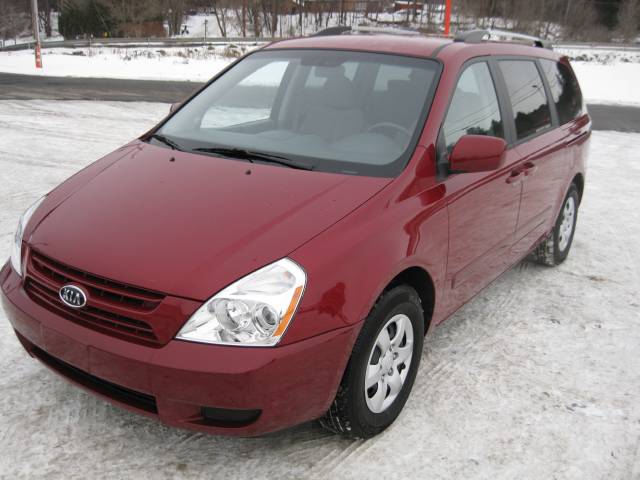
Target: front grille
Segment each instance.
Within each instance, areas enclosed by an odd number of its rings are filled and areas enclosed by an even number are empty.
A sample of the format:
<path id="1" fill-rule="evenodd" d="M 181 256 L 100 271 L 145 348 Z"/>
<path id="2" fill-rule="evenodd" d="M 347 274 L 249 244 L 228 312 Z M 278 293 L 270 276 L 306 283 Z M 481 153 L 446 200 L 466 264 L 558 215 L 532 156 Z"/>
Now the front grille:
<path id="1" fill-rule="evenodd" d="M 92 298 L 99 298 L 112 303 L 144 311 L 154 310 L 162 300 L 164 295 L 113 281 L 64 265 L 32 250 L 30 258 L 34 270 L 61 285 L 69 283 L 76 283 L 85 287 L 89 292 Z"/>
<path id="2" fill-rule="evenodd" d="M 29 259 L 25 284 L 25 290 L 32 300 L 55 314 L 86 327 L 128 340 L 153 346 L 158 346 L 162 344 L 151 325 L 141 318 L 153 311 L 158 307 L 164 298 L 162 294 L 115 282 L 62 264 L 32 250 Z M 87 305 L 80 309 L 71 309 L 64 305 L 59 297 L 59 289 L 66 284 L 74 284 L 82 287 L 89 293 Z"/>
<path id="3" fill-rule="evenodd" d="M 34 345 L 29 349 L 33 355 L 51 368 L 64 376 L 89 389 L 120 402 L 153 414 L 157 414 L 157 406 L 155 397 L 147 394 L 132 390 L 99 378 L 62 361 Z"/>

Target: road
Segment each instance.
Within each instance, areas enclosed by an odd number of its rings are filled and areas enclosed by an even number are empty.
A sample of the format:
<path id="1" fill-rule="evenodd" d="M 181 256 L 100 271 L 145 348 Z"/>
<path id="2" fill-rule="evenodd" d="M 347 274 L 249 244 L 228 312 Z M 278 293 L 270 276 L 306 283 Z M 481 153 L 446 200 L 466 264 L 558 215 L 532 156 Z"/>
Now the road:
<path id="1" fill-rule="evenodd" d="M 192 82 L 132 80 L 93 78 L 52 77 L 21 75 L 0 73 L 0 100 L 29 100 L 33 99 L 54 100 L 89 100 L 112 101 L 142 101 L 166 103 L 173 103 L 185 98 L 202 84 Z"/>
<path id="2" fill-rule="evenodd" d="M 150 81 L 115 79 L 30 76 L 0 73 L 0 100 L 26 100 L 33 99 L 56 100 L 92 100 L 115 101 L 143 101 L 169 103 L 180 101 L 197 89 L 201 84 L 193 82 L 161 81 Z M 595 104 L 589 106 L 595 130 L 609 130 L 625 132 L 640 132 L 640 108 L 620 105 L 603 105 Z"/>

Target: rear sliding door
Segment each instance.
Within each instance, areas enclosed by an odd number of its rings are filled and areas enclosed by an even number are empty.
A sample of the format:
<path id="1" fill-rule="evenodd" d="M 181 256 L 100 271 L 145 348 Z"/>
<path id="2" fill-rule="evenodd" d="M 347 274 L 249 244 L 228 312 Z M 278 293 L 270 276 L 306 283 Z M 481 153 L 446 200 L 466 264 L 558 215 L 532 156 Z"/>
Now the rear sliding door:
<path id="1" fill-rule="evenodd" d="M 516 257 L 525 255 L 550 229 L 554 221 L 556 200 L 568 170 L 564 136 L 561 130 L 557 128 L 558 122 L 555 110 L 550 104 L 548 87 L 543 79 L 541 70 L 536 59 L 515 58 L 498 60 L 499 69 L 507 91 L 511 125 L 514 130 L 515 149 L 519 157 L 516 170 L 522 174 L 522 197 L 517 223 L 513 253 Z"/>

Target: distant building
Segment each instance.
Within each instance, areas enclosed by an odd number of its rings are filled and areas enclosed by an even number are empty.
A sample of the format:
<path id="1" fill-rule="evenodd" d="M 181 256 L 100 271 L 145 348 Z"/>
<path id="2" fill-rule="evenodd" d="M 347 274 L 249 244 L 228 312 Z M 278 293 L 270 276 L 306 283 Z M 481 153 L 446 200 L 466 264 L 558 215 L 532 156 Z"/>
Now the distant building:
<path id="1" fill-rule="evenodd" d="M 395 0 L 393 3 L 393 11 L 395 12 L 407 10 L 407 9 L 421 11 L 423 7 L 424 3 L 423 1 L 417 1 L 415 2 L 411 0 Z"/>
<path id="2" fill-rule="evenodd" d="M 125 23 L 121 25 L 120 29 L 125 37 L 147 38 L 148 37 L 166 37 L 167 33 L 163 21 L 146 21 L 148 22 L 136 23 Z"/>

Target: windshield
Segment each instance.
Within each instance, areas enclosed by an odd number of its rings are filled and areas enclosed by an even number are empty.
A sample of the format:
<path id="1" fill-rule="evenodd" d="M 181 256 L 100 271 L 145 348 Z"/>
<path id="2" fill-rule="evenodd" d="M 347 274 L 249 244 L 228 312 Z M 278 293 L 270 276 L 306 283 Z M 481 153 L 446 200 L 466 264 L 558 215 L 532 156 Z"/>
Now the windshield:
<path id="1" fill-rule="evenodd" d="M 278 161 L 280 165 L 290 164 L 314 170 L 373 176 L 395 176 L 403 169 L 414 147 L 425 119 L 440 69 L 439 64 L 432 60 L 394 55 L 347 51 L 303 50 L 266 50 L 251 54 L 217 79 L 184 106 L 156 132 L 156 141 L 188 151 L 195 151 L 259 162 Z"/>

